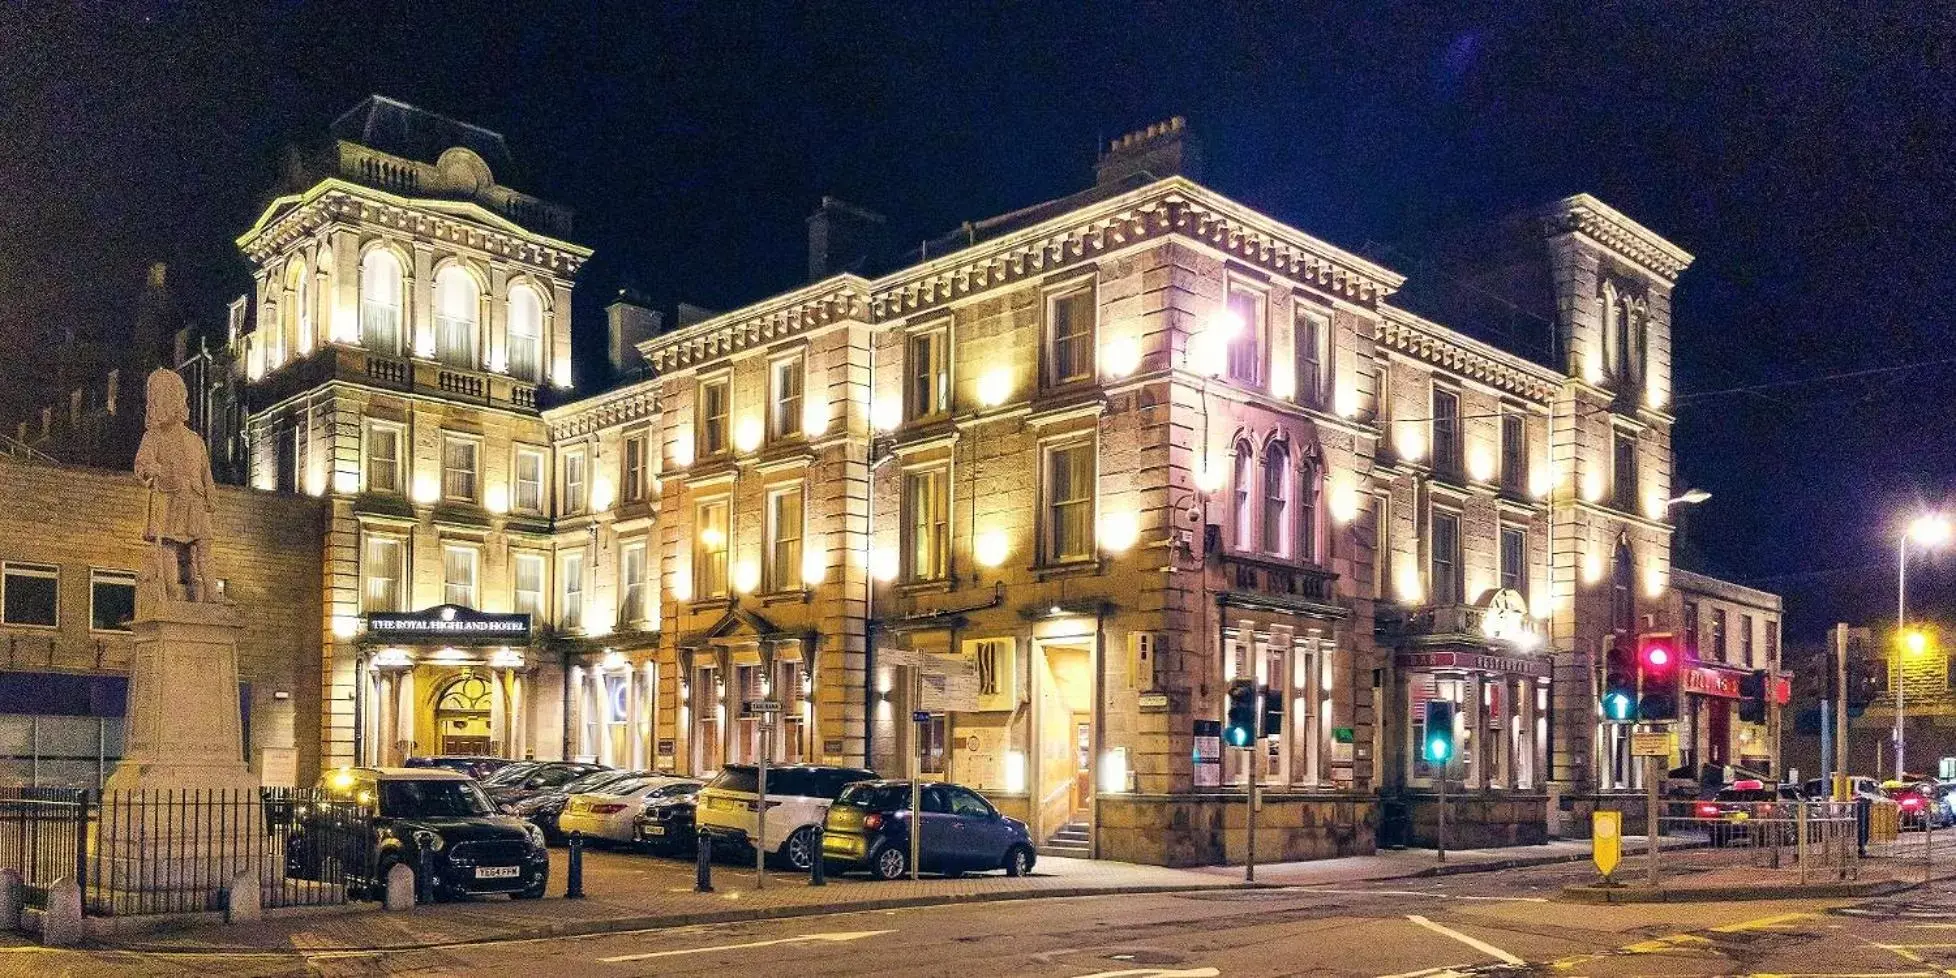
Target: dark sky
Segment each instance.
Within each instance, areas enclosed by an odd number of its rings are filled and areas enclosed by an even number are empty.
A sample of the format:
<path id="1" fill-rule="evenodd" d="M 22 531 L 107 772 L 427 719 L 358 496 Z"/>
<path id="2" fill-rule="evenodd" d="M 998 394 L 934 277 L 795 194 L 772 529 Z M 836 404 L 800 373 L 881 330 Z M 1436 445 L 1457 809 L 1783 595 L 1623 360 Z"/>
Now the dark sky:
<path id="1" fill-rule="evenodd" d="M 1435 229 L 1456 228 L 1580 189 L 1596 194 L 1699 256 L 1676 292 L 1677 451 L 1684 480 L 1714 493 L 1688 521 L 1700 568 L 1783 591 L 1789 600 L 1789 641 L 1815 636 L 1835 619 L 1893 619 L 1895 529 L 1903 512 L 1945 502 L 1956 473 L 1952 307 L 1956 302 L 1956 5 L 1944 2 L 1688 3 L 1079 4 L 262 4 L 190 7 L 156 3 L 29 3 L 0 9 L 0 354 L 17 363 L 3 383 L 34 373 L 39 340 L 65 326 L 125 322 L 145 263 L 165 259 L 190 309 L 208 320 L 249 283 L 232 241 L 256 216 L 284 139 L 313 134 L 365 94 L 376 91 L 502 131 L 528 175 L 518 184 L 578 210 L 577 239 L 599 250 L 580 287 L 580 329 L 595 330 L 600 304 L 623 281 L 660 296 L 725 308 L 794 284 L 803 276 L 804 218 L 823 192 L 881 209 L 914 238 L 1083 187 L 1098 142 L 1171 114 L 1185 114 L 1210 149 L 1209 184 L 1344 247 L 1417 251 Z M 1956 575 L 1920 563 L 1912 607 L 1956 618 Z M 1852 377 L 1841 373 L 1910 364 L 1917 367 Z M 1804 380 L 1747 394 L 1731 389 Z"/>

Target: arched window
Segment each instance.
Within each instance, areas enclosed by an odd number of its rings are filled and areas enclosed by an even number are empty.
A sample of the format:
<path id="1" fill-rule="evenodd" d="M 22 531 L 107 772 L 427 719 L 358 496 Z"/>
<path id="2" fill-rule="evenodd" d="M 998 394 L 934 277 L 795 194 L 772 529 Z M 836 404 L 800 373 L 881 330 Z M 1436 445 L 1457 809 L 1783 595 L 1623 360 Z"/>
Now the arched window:
<path id="1" fill-rule="evenodd" d="M 1320 515 L 1322 468 L 1317 459 L 1307 456 L 1300 474 L 1296 510 L 1298 548 L 1296 556 L 1303 561 L 1317 562 L 1320 558 L 1320 529 L 1322 524 Z"/>
<path id="2" fill-rule="evenodd" d="M 1621 317 L 1621 303 L 1619 294 L 1613 282 L 1606 279 L 1602 282 L 1600 298 L 1601 318 L 1602 365 L 1604 370 L 1613 377 L 1619 376 L 1619 367 L 1621 331 L 1619 321 Z"/>
<path id="3" fill-rule="evenodd" d="M 1255 454 L 1248 442 L 1239 442 L 1235 451 L 1233 487 L 1234 497 L 1234 546 L 1237 551 L 1249 551 L 1254 549 L 1256 527 L 1252 502 L 1255 497 Z"/>
<path id="4" fill-rule="evenodd" d="M 535 383 L 541 380 L 541 345 L 543 309 L 540 297 L 534 287 L 519 283 L 510 290 L 508 305 L 508 369 L 512 377 Z"/>
<path id="5" fill-rule="evenodd" d="M 1285 556 L 1288 550 L 1287 529 L 1289 498 L 1288 448 L 1281 442 L 1273 442 L 1265 448 L 1263 466 L 1260 549 L 1272 555 Z"/>
<path id="6" fill-rule="evenodd" d="M 456 368 L 475 369 L 479 364 L 476 349 L 480 304 L 480 294 L 475 278 L 459 265 L 450 265 L 437 274 L 435 282 L 435 322 L 436 356 L 443 363 Z"/>
<path id="7" fill-rule="evenodd" d="M 403 272 L 400 262 L 393 253 L 384 249 L 375 249 L 366 255 L 361 266 L 360 342 L 368 349 L 396 356 L 400 351 L 402 316 Z"/>
<path id="8" fill-rule="evenodd" d="M 298 356 L 307 355 L 314 345 L 311 274 L 304 260 L 296 260 L 288 265 L 287 282 L 287 303 L 286 312 L 288 348 L 294 350 Z"/>

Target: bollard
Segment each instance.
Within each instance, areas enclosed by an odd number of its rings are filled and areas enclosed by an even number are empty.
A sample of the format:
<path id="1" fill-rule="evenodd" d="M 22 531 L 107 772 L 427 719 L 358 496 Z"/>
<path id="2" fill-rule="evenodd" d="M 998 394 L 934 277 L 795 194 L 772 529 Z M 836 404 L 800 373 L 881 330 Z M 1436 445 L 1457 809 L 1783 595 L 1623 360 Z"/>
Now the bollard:
<path id="1" fill-rule="evenodd" d="M 710 835 L 701 831 L 697 834 L 696 861 L 696 892 L 709 893 L 714 891 L 711 880 L 712 841 Z"/>
<path id="2" fill-rule="evenodd" d="M 568 846 L 567 888 L 564 898 L 579 899 L 584 898 L 582 875 L 582 859 L 584 840 L 581 831 L 573 831 L 569 834 Z"/>
<path id="3" fill-rule="evenodd" d="M 825 856 L 823 850 L 823 842 L 824 834 L 822 825 L 817 824 L 814 829 L 812 841 L 813 851 L 810 870 L 811 876 L 809 886 L 826 886 Z"/>
<path id="4" fill-rule="evenodd" d="M 416 874 L 416 903 L 433 903 L 435 899 L 433 861 L 433 854 L 428 846 L 418 844 L 416 852 L 417 869 Z"/>

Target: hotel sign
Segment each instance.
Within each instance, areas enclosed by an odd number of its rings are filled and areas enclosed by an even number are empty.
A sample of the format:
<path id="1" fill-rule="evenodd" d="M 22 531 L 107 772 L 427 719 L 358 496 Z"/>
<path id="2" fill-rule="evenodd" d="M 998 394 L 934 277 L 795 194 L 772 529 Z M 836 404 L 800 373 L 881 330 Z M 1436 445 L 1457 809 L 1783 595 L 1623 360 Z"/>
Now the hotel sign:
<path id="1" fill-rule="evenodd" d="M 383 612 L 366 614 L 367 634 L 376 641 L 403 642 L 430 640 L 449 642 L 470 641 L 524 644 L 531 640 L 531 615 L 524 614 L 486 613 L 455 605 L 443 605 L 416 612 Z"/>
<path id="2" fill-rule="evenodd" d="M 1541 660 L 1468 651 L 1449 650 L 1443 651 L 1400 652 L 1396 660 L 1401 668 L 1421 669 L 1445 668 L 1539 677 L 1549 676 L 1549 664 Z"/>

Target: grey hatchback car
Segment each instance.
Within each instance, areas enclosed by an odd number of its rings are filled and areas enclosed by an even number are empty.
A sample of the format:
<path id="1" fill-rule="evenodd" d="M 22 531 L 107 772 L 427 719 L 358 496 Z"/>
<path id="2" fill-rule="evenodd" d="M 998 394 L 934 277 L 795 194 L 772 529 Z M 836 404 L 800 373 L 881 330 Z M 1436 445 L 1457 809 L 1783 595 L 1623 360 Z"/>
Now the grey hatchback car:
<path id="1" fill-rule="evenodd" d="M 955 876 L 967 872 L 1001 869 L 1010 877 L 1029 874 L 1037 857 L 1026 824 L 1002 814 L 976 792 L 957 784 L 932 783 L 921 786 L 920 871 Z M 828 865 L 839 871 L 865 868 L 878 878 L 892 880 L 908 874 L 912 820 L 910 781 L 881 780 L 851 783 L 828 809 L 824 824 L 823 854 Z"/>

